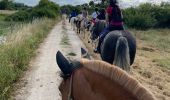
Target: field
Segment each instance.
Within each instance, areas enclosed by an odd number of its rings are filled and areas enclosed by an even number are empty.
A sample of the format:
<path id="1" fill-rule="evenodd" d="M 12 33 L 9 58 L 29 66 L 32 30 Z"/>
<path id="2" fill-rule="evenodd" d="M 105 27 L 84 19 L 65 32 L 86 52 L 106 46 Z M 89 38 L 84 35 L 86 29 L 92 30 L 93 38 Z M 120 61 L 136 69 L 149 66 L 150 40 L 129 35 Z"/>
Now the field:
<path id="1" fill-rule="evenodd" d="M 144 31 L 134 30 L 130 30 L 135 36 L 137 40 L 137 53 L 135 61 L 136 62 L 132 65 L 130 74 L 135 77 L 138 81 L 148 88 L 148 89 L 154 93 L 154 94 L 158 99 L 159 100 L 170 100 L 170 29 L 152 29 L 150 30 Z M 100 56 L 96 54 L 93 53 L 93 49 L 92 45 L 88 43 L 88 39 L 83 39 L 81 35 L 80 37 L 88 49 L 90 54 L 95 58 L 93 59 L 100 59 Z M 86 38 L 88 36 L 87 32 L 86 34 Z"/>

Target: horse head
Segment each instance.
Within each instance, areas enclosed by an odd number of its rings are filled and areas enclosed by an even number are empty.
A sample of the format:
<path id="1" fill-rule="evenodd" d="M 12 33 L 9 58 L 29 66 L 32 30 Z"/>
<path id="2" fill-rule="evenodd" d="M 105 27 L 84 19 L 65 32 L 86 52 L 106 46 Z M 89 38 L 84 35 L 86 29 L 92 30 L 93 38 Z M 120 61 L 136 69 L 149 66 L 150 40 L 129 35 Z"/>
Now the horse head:
<path id="1" fill-rule="evenodd" d="M 56 59 L 57 59 L 57 63 L 63 74 L 62 77 L 63 77 L 63 81 L 61 83 L 59 87 L 59 89 L 62 95 L 62 100 L 90 100 L 113 100 L 113 98 L 116 100 L 156 100 L 152 93 L 145 88 L 138 82 L 124 71 L 117 67 L 113 65 L 106 63 L 102 61 L 90 60 L 82 59 L 79 61 L 69 61 L 63 56 L 61 52 L 57 52 Z M 82 53 L 86 53 L 87 52 L 82 49 Z"/>

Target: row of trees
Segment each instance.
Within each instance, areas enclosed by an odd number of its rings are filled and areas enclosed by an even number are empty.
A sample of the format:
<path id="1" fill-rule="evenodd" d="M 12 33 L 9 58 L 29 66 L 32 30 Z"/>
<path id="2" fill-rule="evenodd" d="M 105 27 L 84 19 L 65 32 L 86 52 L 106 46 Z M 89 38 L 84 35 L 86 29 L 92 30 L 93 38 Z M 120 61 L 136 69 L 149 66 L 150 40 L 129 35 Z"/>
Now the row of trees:
<path id="1" fill-rule="evenodd" d="M 0 1 L 0 10 L 23 10 L 29 8 L 31 8 L 21 3 L 16 3 L 12 1 L 14 0 L 4 0 Z"/>
<path id="2" fill-rule="evenodd" d="M 13 20 L 11 21 L 28 21 L 32 20 L 36 18 L 46 17 L 51 18 L 55 18 L 59 15 L 60 9 L 59 5 L 55 4 L 55 3 L 48 0 L 40 0 L 39 4 L 38 5 L 34 7 L 29 9 L 21 10 L 7 17 L 5 20 L 9 21 Z"/>
<path id="3" fill-rule="evenodd" d="M 125 25 L 130 28 L 142 29 L 157 28 L 170 28 L 170 3 L 162 3 L 159 5 L 158 5 L 147 3 L 143 4 L 142 4 L 136 7 L 132 7 L 124 9 L 122 9 L 123 14 L 124 18 Z M 101 0 L 103 1 L 99 4 L 96 4 L 92 1 L 89 2 L 89 4 L 85 4 L 76 6 L 76 8 L 81 9 L 83 8 L 81 7 L 87 7 L 89 11 L 89 13 L 92 13 L 96 7 L 100 9 L 105 8 L 107 7 L 109 3 L 108 0 Z"/>
<path id="4" fill-rule="evenodd" d="M 133 7 L 129 8 L 123 10 L 124 19 L 125 23 L 128 27 L 140 29 L 157 28 L 170 28 L 170 4 L 166 3 L 162 3 L 161 5 L 157 5 L 146 3 L 147 4 L 143 4 L 137 7 Z"/>

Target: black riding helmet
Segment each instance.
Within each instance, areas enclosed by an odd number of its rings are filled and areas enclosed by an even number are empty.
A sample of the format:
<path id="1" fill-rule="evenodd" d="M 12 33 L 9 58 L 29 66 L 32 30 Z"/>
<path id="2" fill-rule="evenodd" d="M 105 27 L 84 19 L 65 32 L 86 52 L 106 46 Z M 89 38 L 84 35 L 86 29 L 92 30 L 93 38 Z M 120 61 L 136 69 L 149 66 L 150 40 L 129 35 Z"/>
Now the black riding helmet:
<path id="1" fill-rule="evenodd" d="M 110 0 L 110 5 L 113 5 L 117 4 L 117 0 Z"/>

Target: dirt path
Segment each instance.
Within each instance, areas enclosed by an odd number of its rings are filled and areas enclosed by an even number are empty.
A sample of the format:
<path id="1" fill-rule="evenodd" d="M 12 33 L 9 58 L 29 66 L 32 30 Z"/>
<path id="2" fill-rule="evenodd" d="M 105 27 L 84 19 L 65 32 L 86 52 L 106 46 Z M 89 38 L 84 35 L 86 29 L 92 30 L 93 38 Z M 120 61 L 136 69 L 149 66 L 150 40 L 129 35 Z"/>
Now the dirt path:
<path id="1" fill-rule="evenodd" d="M 77 36 L 76 36 L 74 31 L 71 30 L 70 24 L 66 23 L 66 26 L 62 25 L 62 22 L 59 22 L 54 28 L 42 44 L 37 52 L 37 54 L 36 58 L 32 61 L 31 62 L 29 70 L 26 73 L 20 80 L 20 82 L 16 84 L 16 90 L 14 94 L 13 92 L 13 96 L 12 99 L 17 100 L 61 100 L 60 93 L 58 90 L 58 87 L 61 81 L 61 79 L 59 75 L 60 73 L 60 71 L 57 66 L 55 56 L 57 51 L 59 50 L 65 55 L 74 56 L 74 58 L 80 58 L 80 47 L 83 46 L 81 42 Z"/>

